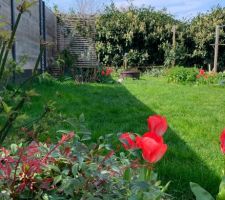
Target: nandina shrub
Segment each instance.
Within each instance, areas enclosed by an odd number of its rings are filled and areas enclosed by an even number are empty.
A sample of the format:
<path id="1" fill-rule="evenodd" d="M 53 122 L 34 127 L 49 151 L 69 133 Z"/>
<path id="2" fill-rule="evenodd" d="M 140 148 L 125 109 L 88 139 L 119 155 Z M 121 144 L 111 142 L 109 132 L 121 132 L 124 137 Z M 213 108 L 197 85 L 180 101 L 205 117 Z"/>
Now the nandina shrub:
<path id="1" fill-rule="evenodd" d="M 153 163 L 157 162 L 164 155 L 167 147 L 161 138 L 167 127 L 164 118 L 157 117 L 149 119 L 149 124 L 151 131 L 143 136 L 143 140 L 138 144 L 143 152 L 143 157 L 147 162 L 134 153 L 135 149 L 131 150 L 129 154 L 124 153 L 119 145 L 116 150 L 112 149 L 111 141 L 116 137 L 113 134 L 100 137 L 94 144 L 91 139 L 87 142 L 88 138 L 85 136 L 79 136 L 73 133 L 64 134 L 57 144 L 53 144 L 33 142 L 28 145 L 20 145 L 12 144 L 9 150 L 2 148 L 0 150 L 0 198 L 9 199 L 105 199 L 169 199 L 170 197 L 164 193 L 167 186 L 161 187 L 156 175 L 153 171 Z M 151 142 L 156 144 L 154 149 L 144 150 Z M 160 148 L 165 149 L 162 153 Z M 124 134 L 120 135 L 121 140 Z M 159 135 L 156 136 L 154 132 Z M 158 123 L 152 123 L 153 121 Z"/>

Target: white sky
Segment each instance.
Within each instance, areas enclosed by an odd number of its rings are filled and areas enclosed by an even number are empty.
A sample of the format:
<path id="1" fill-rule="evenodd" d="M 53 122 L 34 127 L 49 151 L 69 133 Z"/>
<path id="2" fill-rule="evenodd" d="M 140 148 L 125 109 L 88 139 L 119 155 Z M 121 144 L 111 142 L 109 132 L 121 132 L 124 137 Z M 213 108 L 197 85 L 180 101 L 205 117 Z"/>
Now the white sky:
<path id="1" fill-rule="evenodd" d="M 225 0 L 132 0 L 133 4 L 137 6 L 141 6 L 143 5 L 147 6 L 151 5 L 157 9 L 161 9 L 165 8 L 167 9 L 169 13 L 173 14 L 176 18 L 189 18 L 195 16 L 200 12 L 205 12 L 218 5 L 223 6 L 225 7 Z M 67 11 L 71 8 L 75 9 L 76 1 L 78 0 L 46 0 L 46 2 L 51 8 L 54 4 L 58 5 L 59 9 L 63 11 Z M 128 1 L 126 0 L 114 0 L 114 3 L 119 7 L 124 7 L 128 5 Z M 109 3 L 113 0 L 98 0 L 99 5 L 100 4 L 111 4 Z"/>

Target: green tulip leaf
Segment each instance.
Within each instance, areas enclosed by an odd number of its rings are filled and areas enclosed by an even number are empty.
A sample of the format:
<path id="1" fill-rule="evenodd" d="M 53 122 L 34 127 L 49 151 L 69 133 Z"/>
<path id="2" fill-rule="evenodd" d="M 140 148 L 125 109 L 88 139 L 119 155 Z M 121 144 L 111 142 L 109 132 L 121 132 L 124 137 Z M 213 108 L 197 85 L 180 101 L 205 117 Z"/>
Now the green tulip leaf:
<path id="1" fill-rule="evenodd" d="M 195 183 L 192 183 L 191 181 L 190 186 L 192 191 L 196 198 L 196 200 L 215 200 L 212 196 L 212 195 L 199 185 Z"/>
<path id="2" fill-rule="evenodd" d="M 217 196 L 217 200 L 225 200 L 225 177 L 223 177 L 219 188 L 219 192 Z"/>

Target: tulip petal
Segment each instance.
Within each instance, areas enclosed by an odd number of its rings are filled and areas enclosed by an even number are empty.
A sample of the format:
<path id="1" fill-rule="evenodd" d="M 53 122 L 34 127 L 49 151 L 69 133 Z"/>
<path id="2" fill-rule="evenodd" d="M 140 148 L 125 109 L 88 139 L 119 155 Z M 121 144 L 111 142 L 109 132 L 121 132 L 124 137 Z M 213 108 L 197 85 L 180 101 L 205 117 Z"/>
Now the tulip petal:
<path id="1" fill-rule="evenodd" d="M 147 161 L 151 163 L 155 163 L 161 159 L 163 157 L 167 150 L 167 145 L 163 143 L 159 142 L 158 142 L 152 138 L 147 137 L 143 137 L 141 141 L 142 145 L 141 144 L 143 158 Z"/>
<path id="2" fill-rule="evenodd" d="M 153 132 L 149 132 L 145 133 L 142 137 L 147 137 L 152 138 L 159 143 L 163 143 L 163 138 L 155 133 Z"/>
<path id="3" fill-rule="evenodd" d="M 150 133 L 151 132 L 153 132 L 160 136 L 164 136 L 163 135 L 166 131 L 168 127 L 167 124 L 166 118 L 159 115 L 153 115 L 155 116 L 150 116 L 147 121 L 148 121 L 148 125 Z"/>
<path id="4" fill-rule="evenodd" d="M 135 138 L 133 139 L 132 137 L 134 136 L 129 133 L 125 133 L 123 134 L 119 137 L 119 138 L 122 143 L 122 144 L 126 150 L 133 149 L 137 148 L 137 146 L 135 142 Z"/>
<path id="5" fill-rule="evenodd" d="M 224 155 L 225 153 L 225 129 L 224 129 L 221 134 L 220 138 L 221 146 L 220 144 L 221 150 L 221 151 Z"/>

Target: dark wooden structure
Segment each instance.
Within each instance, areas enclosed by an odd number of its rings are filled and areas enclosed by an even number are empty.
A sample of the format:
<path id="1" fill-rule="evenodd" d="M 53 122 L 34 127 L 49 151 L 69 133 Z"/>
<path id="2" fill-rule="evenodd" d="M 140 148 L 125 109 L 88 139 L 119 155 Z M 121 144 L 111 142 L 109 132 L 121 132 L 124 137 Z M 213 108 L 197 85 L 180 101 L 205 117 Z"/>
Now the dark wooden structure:
<path id="1" fill-rule="evenodd" d="M 123 71 L 125 72 L 121 72 L 121 74 L 120 78 L 124 78 L 123 79 L 127 77 L 129 77 L 135 79 L 140 79 L 140 72 L 138 71 Z"/>

